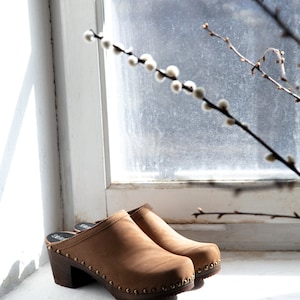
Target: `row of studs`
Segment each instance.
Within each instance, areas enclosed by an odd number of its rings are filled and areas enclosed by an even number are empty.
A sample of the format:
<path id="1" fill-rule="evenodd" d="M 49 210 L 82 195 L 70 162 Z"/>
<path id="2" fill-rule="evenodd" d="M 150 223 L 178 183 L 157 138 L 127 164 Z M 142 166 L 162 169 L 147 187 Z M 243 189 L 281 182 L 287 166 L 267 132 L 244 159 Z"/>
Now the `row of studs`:
<path id="1" fill-rule="evenodd" d="M 169 289 L 173 291 L 177 286 L 178 288 L 184 286 L 194 281 L 195 276 L 193 274 L 191 277 L 170 285 L 168 290 L 167 286 L 161 286 L 161 291 L 165 292 L 169 290 Z M 109 285 L 114 286 L 114 284 L 112 280 L 107 281 L 107 277 L 105 274 L 101 275 L 99 270 L 97 269 L 94 271 L 97 276 L 101 276 L 102 279 L 106 281 Z M 58 254 L 63 255 L 66 257 L 71 259 L 70 254 L 66 253 L 67 254 L 62 254 L 60 250 L 59 249 L 55 250 L 51 247 L 53 246 L 47 246 L 48 250 L 50 250 L 54 251 Z M 74 261 L 81 264 L 82 266 L 86 265 L 84 260 L 81 261 L 76 257 L 72 259 L 74 260 Z M 124 289 L 124 291 L 128 294 L 132 293 L 130 288 L 128 288 Z M 133 289 L 132 292 L 133 294 L 138 295 L 139 293 L 138 289 Z M 149 293 L 147 289 L 145 287 L 142 291 L 142 294 L 147 294 Z M 155 293 L 159 291 L 155 288 L 151 288 L 151 293 Z M 118 286 L 117 288 L 120 292 L 124 292 L 122 286 Z M 93 271 L 93 268 L 90 264 L 87 268 L 91 271 Z"/>
<path id="2" fill-rule="evenodd" d="M 211 270 L 220 265 L 221 261 L 219 260 L 213 263 L 209 263 L 211 264 L 205 266 L 202 270 L 200 267 L 197 271 L 198 274 L 203 273 L 201 272 Z"/>

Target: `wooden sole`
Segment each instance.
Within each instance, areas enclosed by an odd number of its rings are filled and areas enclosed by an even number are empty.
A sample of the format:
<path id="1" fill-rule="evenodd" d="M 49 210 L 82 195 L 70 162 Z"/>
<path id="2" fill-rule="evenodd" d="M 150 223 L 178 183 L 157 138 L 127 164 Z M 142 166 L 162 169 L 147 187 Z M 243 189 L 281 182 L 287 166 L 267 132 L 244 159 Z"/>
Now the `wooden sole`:
<path id="1" fill-rule="evenodd" d="M 125 291 L 120 290 L 107 282 L 103 278 L 79 263 L 70 258 L 64 256 L 56 252 L 51 249 L 48 249 L 48 253 L 53 275 L 55 283 L 59 285 L 71 288 L 77 288 L 88 284 L 94 281 L 101 283 L 116 299 L 121 300 L 138 300 L 161 299 L 168 296 L 173 296 L 179 293 L 190 290 L 194 287 L 194 279 L 189 282 L 174 286 L 174 288 L 163 291 L 156 292 L 150 293 L 143 293 L 137 294 L 132 291 L 128 289 Z"/>

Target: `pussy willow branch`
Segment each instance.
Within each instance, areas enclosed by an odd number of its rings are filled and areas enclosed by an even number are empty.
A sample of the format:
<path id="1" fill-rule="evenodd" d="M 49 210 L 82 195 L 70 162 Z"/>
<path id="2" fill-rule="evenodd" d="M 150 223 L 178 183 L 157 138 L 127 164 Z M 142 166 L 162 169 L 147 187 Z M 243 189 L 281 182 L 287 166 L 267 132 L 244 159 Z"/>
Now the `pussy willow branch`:
<path id="1" fill-rule="evenodd" d="M 239 57 L 242 62 L 245 62 L 252 66 L 251 72 L 253 75 L 255 70 L 256 70 L 262 74 L 262 77 L 268 80 L 274 84 L 277 88 L 278 90 L 282 90 L 290 95 L 295 98 L 295 102 L 300 102 L 300 96 L 293 92 L 292 92 L 290 88 L 287 88 L 282 85 L 273 78 L 266 73 L 261 67 L 261 63 L 260 60 L 262 60 L 264 56 L 256 62 L 255 63 L 250 60 L 240 53 L 231 42 L 229 38 L 230 37 L 224 37 L 216 33 L 210 29 L 208 23 L 204 23 L 202 27 L 207 31 L 208 31 L 210 36 L 215 37 L 221 40 L 227 44 L 228 44 L 229 49 L 230 49 Z M 283 69 L 284 59 L 280 58 L 279 62 L 281 66 L 282 71 Z M 281 77 L 283 81 L 287 82 L 287 79 L 284 72 Z M 269 52 L 268 51 L 272 50 L 274 53 L 274 48 L 270 48 L 265 51 Z M 278 54 L 278 49 L 276 49 L 275 54 L 279 55 Z"/>
<path id="2" fill-rule="evenodd" d="M 227 105 L 216 105 L 205 97 L 203 95 L 202 99 L 207 105 L 208 108 L 213 109 L 226 116 L 229 121 L 230 125 L 236 125 L 251 136 L 253 138 L 270 152 L 273 159 L 279 161 L 299 176 L 300 176 L 300 172 L 295 166 L 294 160 L 289 159 L 285 159 L 271 147 L 252 131 L 248 127 L 248 126 L 242 123 L 229 112 Z M 112 47 L 120 53 L 121 52 L 129 56 L 136 56 L 137 62 L 144 65 L 146 61 L 140 58 L 131 51 L 133 50 L 125 50 L 121 47 L 115 44 L 112 44 Z M 158 72 L 168 79 L 177 81 L 176 77 L 169 76 L 162 70 L 155 67 L 155 71 Z M 102 40 L 103 38 L 103 34 L 97 34 L 92 30 L 89 31 L 93 33 L 93 37 Z M 193 89 L 181 82 L 182 88 L 187 90 L 193 93 Z"/>
<path id="3" fill-rule="evenodd" d="M 300 172 L 299 171 L 295 166 L 294 162 L 289 161 L 285 159 L 277 152 L 263 140 L 252 131 L 250 130 L 248 126 L 244 124 L 237 119 L 225 108 L 219 107 L 206 98 L 203 98 L 203 102 L 204 101 L 210 106 L 224 115 L 230 119 L 228 120 L 233 120 L 232 124 L 236 125 L 251 136 L 264 147 L 273 155 L 274 159 L 279 161 L 299 176 L 300 176 Z"/>
<path id="4" fill-rule="evenodd" d="M 280 11 L 277 7 L 274 12 L 262 1 L 264 0 L 252 0 L 255 2 L 271 17 L 273 18 L 273 19 L 283 31 L 283 32 L 282 36 L 291 38 L 297 43 L 300 45 L 300 37 L 295 34 L 283 21 L 280 17 Z"/>
<path id="5" fill-rule="evenodd" d="M 191 214 L 197 218 L 198 216 L 211 215 L 216 215 L 217 217 L 217 219 L 221 219 L 224 216 L 234 215 L 251 216 L 255 216 L 270 217 L 271 219 L 280 218 L 299 219 L 300 219 L 300 215 L 298 213 L 294 212 L 293 215 L 273 214 L 268 213 L 264 213 L 244 212 L 236 211 L 230 212 L 205 212 L 200 208 L 198 208 L 198 212 Z"/>

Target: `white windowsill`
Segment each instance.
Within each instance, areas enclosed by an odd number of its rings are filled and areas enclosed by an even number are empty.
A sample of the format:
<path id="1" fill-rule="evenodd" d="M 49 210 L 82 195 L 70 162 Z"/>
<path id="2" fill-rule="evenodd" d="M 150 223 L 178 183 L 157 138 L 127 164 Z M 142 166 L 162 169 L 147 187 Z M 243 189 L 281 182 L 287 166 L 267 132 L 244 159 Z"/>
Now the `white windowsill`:
<path id="1" fill-rule="evenodd" d="M 222 271 L 217 275 L 205 280 L 205 284 L 202 288 L 183 293 L 171 298 L 180 300 L 187 299 L 200 299 L 213 300 L 217 299 L 246 300 L 281 300 L 300 299 L 300 287 L 299 283 L 300 273 L 300 252 L 222 252 Z M 48 264 L 28 278 L 17 288 L 4 297 L 5 300 L 12 300 L 27 299 L 36 300 L 53 299 L 57 300 L 64 299 L 87 299 L 91 300 L 95 299 L 114 299 L 102 286 L 97 283 L 74 290 L 56 285 L 53 281 L 50 265 Z"/>

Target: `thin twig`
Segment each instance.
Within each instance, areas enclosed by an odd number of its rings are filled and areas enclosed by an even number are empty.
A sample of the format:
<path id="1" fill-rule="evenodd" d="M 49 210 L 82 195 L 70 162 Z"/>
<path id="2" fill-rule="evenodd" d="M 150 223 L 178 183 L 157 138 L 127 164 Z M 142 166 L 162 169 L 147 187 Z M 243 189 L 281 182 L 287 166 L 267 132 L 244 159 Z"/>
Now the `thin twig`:
<path id="1" fill-rule="evenodd" d="M 271 219 L 280 218 L 299 219 L 300 219 L 300 215 L 296 212 L 293 213 L 293 215 L 276 214 L 266 213 L 245 212 L 241 212 L 236 210 L 232 212 L 205 212 L 200 208 L 198 208 L 198 212 L 191 214 L 195 217 L 207 215 L 216 215 L 218 220 L 219 219 L 220 219 L 224 216 L 234 215 L 251 216 L 255 216 L 270 217 Z"/>
<path id="2" fill-rule="evenodd" d="M 259 71 L 262 75 L 263 78 L 267 79 L 271 82 L 276 86 L 278 90 L 282 90 L 290 95 L 295 98 L 295 102 L 300 102 L 300 96 L 290 90 L 290 88 L 287 88 L 282 85 L 273 78 L 266 73 L 261 67 L 261 63 L 260 60 L 254 63 L 239 52 L 234 46 L 231 42 L 229 37 L 224 38 L 224 37 L 216 33 L 209 28 L 208 23 L 206 23 L 201 26 L 207 31 L 208 31 L 210 36 L 220 39 L 227 44 L 228 44 L 229 49 L 231 49 L 240 59 L 240 61 L 245 62 L 252 66 L 251 72 L 253 76 L 255 70 Z M 281 79 L 286 82 L 287 80 L 285 75 L 285 77 L 281 76 Z M 281 58 L 280 62 L 281 66 L 281 69 L 284 62 Z M 281 50 L 275 49 L 279 52 Z M 275 48 L 271 48 L 269 49 L 273 49 Z"/>
<path id="3" fill-rule="evenodd" d="M 284 61 L 285 63 L 284 53 L 285 52 L 278 49 L 270 47 L 266 49 L 262 57 L 257 60 L 257 62 L 265 62 L 266 60 L 266 55 L 270 52 L 274 53 L 277 57 L 276 63 L 280 64 L 281 72 L 281 80 L 286 82 L 288 81 L 287 78 L 285 70 Z"/>
<path id="4" fill-rule="evenodd" d="M 277 8 L 273 11 L 261 0 L 252 0 L 255 2 L 271 17 L 273 18 L 273 19 L 283 31 L 282 37 L 289 37 L 293 39 L 294 41 L 300 45 L 300 37 L 295 34 L 283 21 L 280 17 L 279 14 L 280 14 L 280 10 Z"/>

